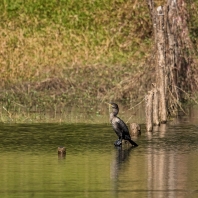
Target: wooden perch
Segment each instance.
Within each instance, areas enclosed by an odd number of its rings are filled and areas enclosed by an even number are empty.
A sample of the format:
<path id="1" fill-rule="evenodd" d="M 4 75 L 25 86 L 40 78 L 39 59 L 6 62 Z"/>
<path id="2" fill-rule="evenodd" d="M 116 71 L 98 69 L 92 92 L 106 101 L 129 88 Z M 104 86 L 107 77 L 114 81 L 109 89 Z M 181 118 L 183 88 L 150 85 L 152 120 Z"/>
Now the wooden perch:
<path id="1" fill-rule="evenodd" d="M 139 124 L 135 123 L 131 123 L 130 126 L 130 135 L 133 136 L 137 136 L 141 135 L 141 129 Z"/>

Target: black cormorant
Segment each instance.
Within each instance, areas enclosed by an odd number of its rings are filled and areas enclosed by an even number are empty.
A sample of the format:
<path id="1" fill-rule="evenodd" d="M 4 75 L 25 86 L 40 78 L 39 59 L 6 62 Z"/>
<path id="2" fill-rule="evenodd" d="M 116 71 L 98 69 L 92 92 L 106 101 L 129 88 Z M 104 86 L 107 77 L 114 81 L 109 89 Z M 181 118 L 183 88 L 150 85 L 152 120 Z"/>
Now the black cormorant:
<path id="1" fill-rule="evenodd" d="M 132 146 L 139 146 L 132 140 L 131 139 L 127 125 L 118 117 L 117 116 L 118 112 L 119 114 L 119 108 L 117 104 L 115 103 L 106 103 L 109 104 L 112 108 L 112 112 L 110 114 L 110 121 L 114 130 L 117 135 L 119 139 L 113 144 L 116 146 L 120 146 L 122 143 L 122 139 L 126 140 L 130 142 Z"/>

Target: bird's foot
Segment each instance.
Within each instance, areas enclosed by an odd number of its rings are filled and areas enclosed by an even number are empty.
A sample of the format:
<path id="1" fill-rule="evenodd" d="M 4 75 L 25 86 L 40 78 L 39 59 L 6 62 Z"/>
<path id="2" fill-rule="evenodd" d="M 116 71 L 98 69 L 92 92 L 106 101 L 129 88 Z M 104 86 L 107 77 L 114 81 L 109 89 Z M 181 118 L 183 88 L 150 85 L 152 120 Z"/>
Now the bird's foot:
<path id="1" fill-rule="evenodd" d="M 115 141 L 114 144 L 116 146 L 121 146 L 122 145 L 122 141 L 119 139 Z"/>

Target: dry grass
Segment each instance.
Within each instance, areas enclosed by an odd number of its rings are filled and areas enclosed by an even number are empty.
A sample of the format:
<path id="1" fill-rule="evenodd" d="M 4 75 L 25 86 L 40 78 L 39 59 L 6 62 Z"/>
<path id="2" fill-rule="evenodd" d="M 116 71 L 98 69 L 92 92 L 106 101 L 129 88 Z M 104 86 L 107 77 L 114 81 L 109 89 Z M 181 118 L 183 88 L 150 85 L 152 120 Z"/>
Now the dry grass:
<path id="1" fill-rule="evenodd" d="M 58 5 L 56 1 L 50 1 L 46 3 L 37 1 L 33 5 L 30 0 L 23 4 L 19 1 L 4 1 L 3 6 L 1 3 L 2 19 L 0 26 L 0 56 L 1 70 L 0 74 L 1 84 L 0 88 L 2 91 L 0 97 L 3 103 L 8 109 L 13 107 L 13 101 L 29 109 L 42 108 L 50 109 L 57 103 L 59 107 L 71 104 L 75 101 L 79 103 L 101 101 L 106 96 L 112 95 L 110 90 L 125 78 L 130 75 L 131 70 L 138 70 L 138 64 L 143 61 L 148 52 L 146 50 L 150 44 L 149 37 L 151 33 L 151 29 L 147 10 L 145 9 L 146 5 L 143 1 L 136 1 L 132 4 L 131 1 L 95 1 L 95 4 L 91 1 L 85 0 L 81 2 L 73 0 L 65 1 L 60 1 Z M 124 100 L 129 96 L 127 95 Z"/>
<path id="2" fill-rule="evenodd" d="M 92 2 L 84 0 L 88 6 L 83 7 L 82 3 L 78 3 L 81 10 L 76 11 L 77 5 L 73 9 L 66 18 L 60 13 L 64 11 L 57 5 L 49 2 L 45 7 L 50 14 L 54 4 L 58 10 L 55 14 L 54 19 L 50 20 L 53 15 L 48 18 L 43 14 L 42 10 L 37 13 L 41 5 L 33 6 L 30 2 L 20 11 L 16 2 L 12 6 L 16 15 L 16 19 L 10 10 L 4 8 L 4 13 L 2 17 L 4 22 L 0 27 L 0 59 L 2 72 L 0 76 L 4 84 L 15 83 L 25 81 L 37 81 L 40 79 L 56 76 L 64 77 L 63 71 L 68 68 L 75 66 L 99 65 L 125 64 L 134 61 L 139 61 L 145 54 L 145 49 L 149 45 L 143 41 L 148 40 L 149 33 L 148 26 L 148 19 L 145 12 L 140 14 L 142 7 L 147 5 L 135 2 L 133 5 L 130 1 L 123 2 L 107 1 L 99 2 L 101 7 L 97 7 Z M 28 5 L 33 7 L 34 10 L 33 15 L 26 13 L 22 13 Z M 74 1 L 69 0 L 67 6 L 69 8 L 74 5 Z M 11 6 L 7 1 L 6 7 Z M 139 33 L 138 37 L 134 34 Z"/>

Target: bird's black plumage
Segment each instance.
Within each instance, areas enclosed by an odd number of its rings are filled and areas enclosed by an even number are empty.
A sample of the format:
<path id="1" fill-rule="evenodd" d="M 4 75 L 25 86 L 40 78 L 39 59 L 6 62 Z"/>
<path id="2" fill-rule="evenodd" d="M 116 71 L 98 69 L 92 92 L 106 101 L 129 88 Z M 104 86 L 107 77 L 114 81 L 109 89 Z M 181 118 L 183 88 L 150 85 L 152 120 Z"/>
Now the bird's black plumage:
<path id="1" fill-rule="evenodd" d="M 118 112 L 119 114 L 119 108 L 117 104 L 115 103 L 109 103 L 112 108 L 112 112 L 110 114 L 110 121 L 112 125 L 113 129 L 117 135 L 119 139 L 114 143 L 116 146 L 120 146 L 122 143 L 122 139 L 129 141 L 133 146 L 139 146 L 132 140 L 131 139 L 127 125 L 125 124 L 123 120 L 122 120 L 118 117 L 117 116 Z"/>

